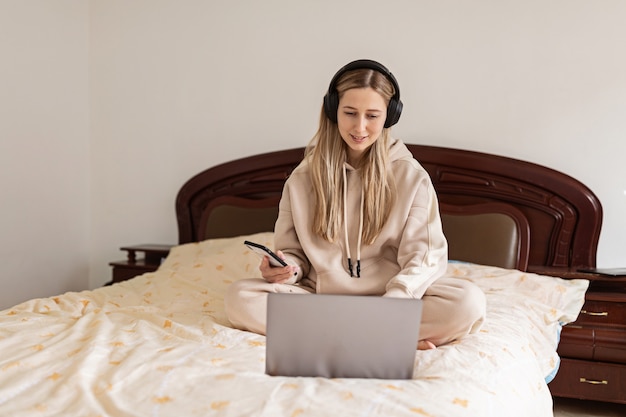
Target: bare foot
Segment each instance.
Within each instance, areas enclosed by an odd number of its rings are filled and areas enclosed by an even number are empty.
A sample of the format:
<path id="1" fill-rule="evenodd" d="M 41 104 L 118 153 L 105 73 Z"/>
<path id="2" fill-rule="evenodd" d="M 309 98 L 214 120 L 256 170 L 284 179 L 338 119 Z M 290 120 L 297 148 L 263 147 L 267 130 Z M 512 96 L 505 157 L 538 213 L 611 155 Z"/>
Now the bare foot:
<path id="1" fill-rule="evenodd" d="M 419 341 L 418 342 L 417 349 L 420 350 L 426 350 L 435 349 L 436 347 L 433 343 L 428 340 L 421 340 Z"/>

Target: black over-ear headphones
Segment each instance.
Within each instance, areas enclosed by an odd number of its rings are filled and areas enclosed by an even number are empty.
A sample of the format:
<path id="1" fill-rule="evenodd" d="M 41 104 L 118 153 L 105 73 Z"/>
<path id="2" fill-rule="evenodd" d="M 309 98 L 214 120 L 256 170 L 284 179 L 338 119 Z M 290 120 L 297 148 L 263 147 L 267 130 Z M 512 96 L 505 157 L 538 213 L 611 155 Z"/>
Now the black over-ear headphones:
<path id="1" fill-rule="evenodd" d="M 370 69 L 382 73 L 392 84 L 395 90 L 395 94 L 390 100 L 387 110 L 387 115 L 384 127 L 389 128 L 398 122 L 402 111 L 403 105 L 400 99 L 400 91 L 397 81 L 391 72 L 384 66 L 376 61 L 364 59 L 354 61 L 349 63 L 343 67 L 336 73 L 332 79 L 327 93 L 324 97 L 323 105 L 326 116 L 333 122 L 337 124 L 337 116 L 339 101 L 338 93 L 336 87 L 336 83 L 342 75 L 349 71 L 360 69 Z"/>

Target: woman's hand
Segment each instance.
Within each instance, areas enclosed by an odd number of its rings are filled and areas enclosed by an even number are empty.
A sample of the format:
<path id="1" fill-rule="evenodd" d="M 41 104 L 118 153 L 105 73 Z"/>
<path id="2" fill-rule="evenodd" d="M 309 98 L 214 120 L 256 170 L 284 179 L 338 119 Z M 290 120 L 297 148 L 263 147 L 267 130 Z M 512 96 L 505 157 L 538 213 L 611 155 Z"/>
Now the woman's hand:
<path id="1" fill-rule="evenodd" d="M 293 277 L 298 275 L 298 267 L 293 265 L 289 265 L 284 267 L 274 267 L 270 265 L 268 256 L 264 256 L 259 267 L 263 278 L 268 282 L 273 283 L 285 283 Z M 286 259 L 282 251 L 276 251 L 276 253 L 281 259 L 286 260 Z"/>

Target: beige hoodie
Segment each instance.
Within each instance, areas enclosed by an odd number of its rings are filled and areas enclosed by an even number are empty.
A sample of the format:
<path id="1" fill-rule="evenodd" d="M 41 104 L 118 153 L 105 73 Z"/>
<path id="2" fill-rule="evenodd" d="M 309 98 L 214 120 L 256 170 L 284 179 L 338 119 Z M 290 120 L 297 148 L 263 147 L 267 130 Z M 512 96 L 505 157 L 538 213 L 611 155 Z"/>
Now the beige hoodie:
<path id="1" fill-rule="evenodd" d="M 275 247 L 283 251 L 290 262 L 299 266 L 302 272 L 288 283 L 295 283 L 312 288 L 318 293 L 372 295 L 382 295 L 415 298 L 421 298 L 428 287 L 445 272 L 447 261 L 447 243 L 443 233 L 436 194 L 428 174 L 401 141 L 395 139 L 390 146 L 391 166 L 398 190 L 396 200 L 387 222 L 373 244 L 363 245 L 359 236 L 359 227 L 362 216 L 361 201 L 361 180 L 358 171 L 346 164 L 347 196 L 347 222 L 342 226 L 347 233 L 347 239 L 342 233 L 333 244 L 312 233 L 311 228 L 314 210 L 314 197 L 308 171 L 308 165 L 305 160 L 294 170 L 286 182 L 279 208 L 279 214 L 275 228 Z M 354 277 L 350 274 L 348 266 L 348 252 L 352 261 Z M 360 277 L 356 277 L 356 267 L 360 254 Z M 365 200 L 362 204 L 377 204 Z"/>

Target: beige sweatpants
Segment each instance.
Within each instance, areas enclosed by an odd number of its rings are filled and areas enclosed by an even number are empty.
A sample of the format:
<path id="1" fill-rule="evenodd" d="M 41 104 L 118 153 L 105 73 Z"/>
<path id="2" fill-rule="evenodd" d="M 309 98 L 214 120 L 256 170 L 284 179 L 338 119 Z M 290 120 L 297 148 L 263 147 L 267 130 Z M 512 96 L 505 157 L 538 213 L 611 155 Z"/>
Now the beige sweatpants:
<path id="1" fill-rule="evenodd" d="M 481 289 L 469 282 L 461 279 L 444 277 L 437 280 L 429 287 L 422 298 L 423 302 L 422 320 L 420 327 L 420 339 L 429 341 L 438 346 L 452 341 L 479 330 L 485 318 L 486 303 L 484 294 Z M 225 297 L 225 303 L 226 313 L 232 325 L 239 329 L 250 331 L 260 334 L 265 334 L 266 321 L 267 296 L 268 292 L 310 294 L 308 289 L 294 285 L 269 283 L 262 279 L 244 279 L 233 283 L 229 288 Z"/>

